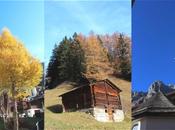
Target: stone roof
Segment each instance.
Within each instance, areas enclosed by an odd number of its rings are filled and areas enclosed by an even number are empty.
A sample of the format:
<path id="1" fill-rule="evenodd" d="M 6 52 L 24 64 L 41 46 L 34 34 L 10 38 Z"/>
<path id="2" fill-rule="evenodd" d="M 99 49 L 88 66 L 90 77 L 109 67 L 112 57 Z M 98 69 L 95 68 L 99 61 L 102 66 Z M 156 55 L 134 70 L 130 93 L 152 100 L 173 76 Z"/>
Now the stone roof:
<path id="1" fill-rule="evenodd" d="M 133 112 L 133 116 L 137 116 L 146 114 L 150 113 L 148 114 L 163 113 L 174 113 L 175 115 L 175 105 L 173 105 L 173 103 L 160 91 L 156 93 L 156 94 L 149 98 L 146 98 L 144 102 L 141 104 L 140 104 L 134 108 L 133 109 L 132 114 Z"/>

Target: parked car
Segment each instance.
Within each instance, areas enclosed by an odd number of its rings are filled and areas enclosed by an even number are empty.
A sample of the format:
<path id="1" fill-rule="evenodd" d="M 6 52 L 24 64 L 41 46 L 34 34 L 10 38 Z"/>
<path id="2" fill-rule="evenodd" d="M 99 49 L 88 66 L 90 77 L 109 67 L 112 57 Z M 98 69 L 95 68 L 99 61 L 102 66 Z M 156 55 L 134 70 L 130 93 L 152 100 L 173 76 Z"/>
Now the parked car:
<path id="1" fill-rule="evenodd" d="M 19 117 L 23 118 L 27 116 L 26 113 L 23 113 L 19 114 Z"/>
<path id="2" fill-rule="evenodd" d="M 36 126 L 37 130 L 44 130 L 44 119 L 42 119 L 36 123 Z"/>
<path id="3" fill-rule="evenodd" d="M 37 114 L 42 113 L 44 112 L 42 108 L 32 108 L 27 110 L 26 111 L 26 115 L 29 117 L 35 117 Z"/>

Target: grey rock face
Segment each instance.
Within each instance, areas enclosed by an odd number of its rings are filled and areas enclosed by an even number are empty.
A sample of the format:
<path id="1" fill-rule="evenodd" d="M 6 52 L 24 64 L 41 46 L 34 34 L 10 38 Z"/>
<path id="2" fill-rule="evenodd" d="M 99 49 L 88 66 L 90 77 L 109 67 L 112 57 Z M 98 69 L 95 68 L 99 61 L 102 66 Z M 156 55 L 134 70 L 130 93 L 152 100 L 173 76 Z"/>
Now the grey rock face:
<path id="1" fill-rule="evenodd" d="M 171 84 L 171 88 L 169 85 L 165 85 L 162 81 L 156 81 L 154 82 L 150 85 L 150 86 L 148 90 L 148 93 L 146 97 L 149 98 L 153 96 L 158 92 L 160 92 L 160 91 L 166 94 L 167 93 L 168 93 L 170 92 L 175 90 L 173 88 Z"/>
<path id="2" fill-rule="evenodd" d="M 165 86 L 163 82 L 161 81 L 156 81 L 154 82 L 150 85 L 150 86 L 148 90 L 148 93 L 146 97 L 149 98 L 153 96 L 158 92 L 162 90 L 163 90 L 163 89 Z"/>
<path id="3" fill-rule="evenodd" d="M 136 106 L 144 101 L 145 98 L 147 94 L 146 92 L 133 92 L 132 95 L 132 107 Z"/>
<path id="4" fill-rule="evenodd" d="M 161 92 L 165 94 L 170 92 L 175 91 L 175 85 L 172 84 L 166 85 L 161 81 L 156 81 L 152 83 L 149 87 L 148 92 L 133 92 L 132 95 L 132 107 L 138 106 L 137 105 L 142 103 L 146 101 L 148 99 L 155 95 L 156 93 L 161 91 Z"/>
<path id="5" fill-rule="evenodd" d="M 168 84 L 168 85 L 171 89 L 175 90 L 175 85 L 173 84 Z"/>

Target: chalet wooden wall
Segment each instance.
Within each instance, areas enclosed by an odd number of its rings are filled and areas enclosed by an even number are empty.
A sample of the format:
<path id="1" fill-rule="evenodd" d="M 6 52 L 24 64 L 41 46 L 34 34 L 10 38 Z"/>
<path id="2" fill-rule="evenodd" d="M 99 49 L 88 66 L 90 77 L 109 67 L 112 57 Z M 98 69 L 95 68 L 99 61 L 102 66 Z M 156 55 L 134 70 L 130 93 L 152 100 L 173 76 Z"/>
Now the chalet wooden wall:
<path id="1" fill-rule="evenodd" d="M 110 107 L 116 109 L 121 109 L 121 107 L 120 94 L 119 96 L 120 91 L 116 89 L 115 89 L 111 86 L 105 82 L 103 81 L 104 82 L 100 82 L 92 86 L 91 90 L 92 90 L 94 102 L 94 106 L 104 107 L 108 108 L 106 107 Z"/>
<path id="2" fill-rule="evenodd" d="M 62 101 L 65 111 L 71 110 L 75 110 L 87 108 L 91 107 L 91 97 L 90 88 L 88 87 L 82 87 L 78 89 L 77 89 L 66 94 L 62 95 Z"/>
<path id="3" fill-rule="evenodd" d="M 120 94 L 121 90 L 117 89 L 117 87 L 111 85 L 104 80 L 104 81 L 97 82 L 94 84 L 89 85 L 89 84 L 86 86 L 77 88 L 62 95 L 61 94 L 62 99 L 62 103 L 65 111 L 66 111 L 90 108 L 97 107 L 106 108 L 104 109 L 109 109 L 109 108 L 113 110 L 116 109 L 122 109 L 121 104 L 119 92 Z"/>

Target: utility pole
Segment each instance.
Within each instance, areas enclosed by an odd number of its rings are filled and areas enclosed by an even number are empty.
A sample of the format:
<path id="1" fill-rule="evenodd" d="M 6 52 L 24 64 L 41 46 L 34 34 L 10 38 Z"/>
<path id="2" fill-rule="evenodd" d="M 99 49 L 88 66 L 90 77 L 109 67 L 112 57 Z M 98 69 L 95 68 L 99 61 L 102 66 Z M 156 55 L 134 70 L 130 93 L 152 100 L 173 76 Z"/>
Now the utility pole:
<path id="1" fill-rule="evenodd" d="M 132 0 L 132 7 L 133 7 L 136 0 Z"/>

